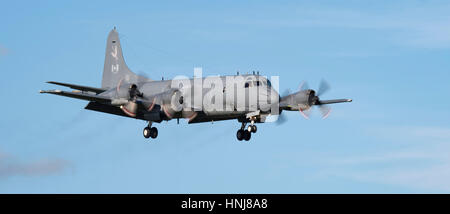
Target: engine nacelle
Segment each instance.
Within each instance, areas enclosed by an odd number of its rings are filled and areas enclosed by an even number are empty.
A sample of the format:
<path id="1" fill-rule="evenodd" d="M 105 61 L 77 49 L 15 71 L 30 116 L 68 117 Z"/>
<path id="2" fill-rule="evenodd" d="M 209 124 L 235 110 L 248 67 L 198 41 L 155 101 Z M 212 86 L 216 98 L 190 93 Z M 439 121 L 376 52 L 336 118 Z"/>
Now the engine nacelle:
<path id="1" fill-rule="evenodd" d="M 281 104 L 289 106 L 286 110 L 305 110 L 310 108 L 311 106 L 311 95 L 314 96 L 314 91 L 310 90 L 303 90 L 305 91 L 300 91 L 296 93 L 288 95 L 289 96 L 283 97 L 281 100 Z"/>
<path id="2" fill-rule="evenodd" d="M 177 113 L 181 112 L 183 110 L 184 98 L 182 94 L 179 90 L 171 90 L 160 95 L 159 99 L 161 104 L 161 110 L 167 118 L 168 119 L 175 117 Z"/>

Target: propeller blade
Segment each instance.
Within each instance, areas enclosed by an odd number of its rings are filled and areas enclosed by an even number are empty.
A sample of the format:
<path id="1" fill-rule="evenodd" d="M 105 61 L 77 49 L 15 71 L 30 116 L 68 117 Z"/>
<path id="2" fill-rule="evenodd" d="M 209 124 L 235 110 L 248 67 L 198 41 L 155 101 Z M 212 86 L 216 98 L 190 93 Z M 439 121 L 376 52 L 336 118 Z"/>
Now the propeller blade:
<path id="1" fill-rule="evenodd" d="M 317 92 L 317 96 L 319 96 L 319 97 L 328 91 L 330 88 L 329 84 L 323 79 L 322 79 L 319 85 L 319 88 Z"/>
<path id="2" fill-rule="evenodd" d="M 138 104 L 135 102 L 130 101 L 128 102 L 126 103 L 128 104 L 123 105 L 120 107 L 124 113 L 131 117 L 136 117 L 137 107 L 138 109 Z"/>
<path id="3" fill-rule="evenodd" d="M 290 89 L 286 89 L 282 94 L 281 97 L 284 97 L 289 95 L 290 93 L 291 95 L 291 90 Z"/>
<path id="4" fill-rule="evenodd" d="M 306 110 L 304 110 L 300 109 L 299 111 L 304 118 L 308 120 L 310 117 L 309 117 L 311 112 L 310 109 Z"/>
<path id="5" fill-rule="evenodd" d="M 321 105 L 320 104 L 319 109 L 322 115 L 322 119 L 326 119 L 329 115 L 331 111 L 331 108 L 326 105 Z"/>
<path id="6" fill-rule="evenodd" d="M 309 89 L 309 87 L 306 81 L 302 81 L 299 86 L 298 89 L 298 91 L 301 91 Z"/>
<path id="7" fill-rule="evenodd" d="M 276 121 L 276 125 L 280 125 L 284 124 L 287 120 L 287 118 L 284 114 L 280 113 L 278 116 L 277 120 Z"/>
<path id="8" fill-rule="evenodd" d="M 302 81 L 299 85 L 297 89 L 297 92 L 301 91 L 306 90 L 308 89 L 308 85 L 306 81 Z M 280 95 L 283 97 L 290 95 L 293 92 L 289 89 L 287 89 Z"/>

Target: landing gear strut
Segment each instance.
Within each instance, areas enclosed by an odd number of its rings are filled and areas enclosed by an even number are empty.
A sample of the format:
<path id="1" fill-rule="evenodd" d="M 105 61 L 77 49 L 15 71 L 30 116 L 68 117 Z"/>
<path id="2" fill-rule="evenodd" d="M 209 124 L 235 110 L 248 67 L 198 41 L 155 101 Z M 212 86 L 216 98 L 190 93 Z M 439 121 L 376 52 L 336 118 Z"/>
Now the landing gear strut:
<path id="1" fill-rule="evenodd" d="M 246 128 L 245 128 L 247 124 L 246 122 L 243 122 L 241 128 L 237 131 L 236 136 L 239 141 L 246 140 L 244 141 L 248 141 L 251 139 L 251 135 L 252 133 L 256 133 L 257 129 L 256 125 L 254 125 L 254 120 L 251 120 L 251 125 L 250 125 Z"/>
<path id="2" fill-rule="evenodd" d="M 150 137 L 154 139 L 158 136 L 158 129 L 155 127 L 151 127 L 152 122 L 149 122 L 148 126 L 144 128 L 143 132 L 143 136 L 146 138 L 150 138 Z"/>
<path id="3" fill-rule="evenodd" d="M 257 128 L 255 124 L 254 126 L 254 120 L 251 120 L 251 125 L 249 125 L 247 129 L 249 132 L 256 133 L 257 132 Z"/>

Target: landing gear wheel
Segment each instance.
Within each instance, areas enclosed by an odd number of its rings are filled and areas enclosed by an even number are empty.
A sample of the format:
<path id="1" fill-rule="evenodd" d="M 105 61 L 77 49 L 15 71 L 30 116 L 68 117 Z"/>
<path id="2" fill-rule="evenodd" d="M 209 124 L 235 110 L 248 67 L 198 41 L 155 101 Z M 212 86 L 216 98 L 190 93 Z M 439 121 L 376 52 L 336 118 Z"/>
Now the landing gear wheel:
<path id="1" fill-rule="evenodd" d="M 247 130 L 252 133 L 256 133 L 257 132 L 257 128 L 256 125 L 250 125 Z"/>
<path id="2" fill-rule="evenodd" d="M 149 138 L 151 135 L 151 129 L 149 127 L 145 127 L 143 131 L 143 135 L 145 138 Z"/>
<path id="3" fill-rule="evenodd" d="M 245 141 L 249 141 L 251 138 L 251 132 L 250 132 L 247 130 L 245 130 L 244 133 L 244 139 Z"/>
<path id="4" fill-rule="evenodd" d="M 237 132 L 236 136 L 239 141 L 242 141 L 244 138 L 244 130 L 240 129 L 237 131 Z"/>
<path id="5" fill-rule="evenodd" d="M 156 127 L 152 127 L 151 129 L 150 127 L 150 137 L 154 139 L 158 136 L 158 131 Z"/>

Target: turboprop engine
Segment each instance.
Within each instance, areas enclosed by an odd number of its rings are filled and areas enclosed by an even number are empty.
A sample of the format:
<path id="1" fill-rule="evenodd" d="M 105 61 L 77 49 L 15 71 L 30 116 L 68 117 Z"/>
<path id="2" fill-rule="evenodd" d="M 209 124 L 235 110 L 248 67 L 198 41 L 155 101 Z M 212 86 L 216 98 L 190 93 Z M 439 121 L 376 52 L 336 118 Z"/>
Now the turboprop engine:
<path id="1" fill-rule="evenodd" d="M 166 118 L 166 119 L 170 119 L 174 117 L 183 110 L 184 98 L 182 94 L 179 90 L 172 90 L 156 95 L 154 100 L 161 106 L 161 110 L 164 114 Z"/>
<path id="2" fill-rule="evenodd" d="M 117 87 L 116 94 L 117 98 L 112 100 L 110 104 L 120 107 L 124 113 L 131 117 L 137 117 L 138 114 L 147 115 L 152 120 L 157 121 L 163 119 L 171 119 L 183 110 L 184 99 L 181 92 L 179 90 L 175 89 L 163 92 L 164 93 L 150 95 L 141 93 L 136 85 L 132 84 L 130 85 L 124 85 Z"/>

